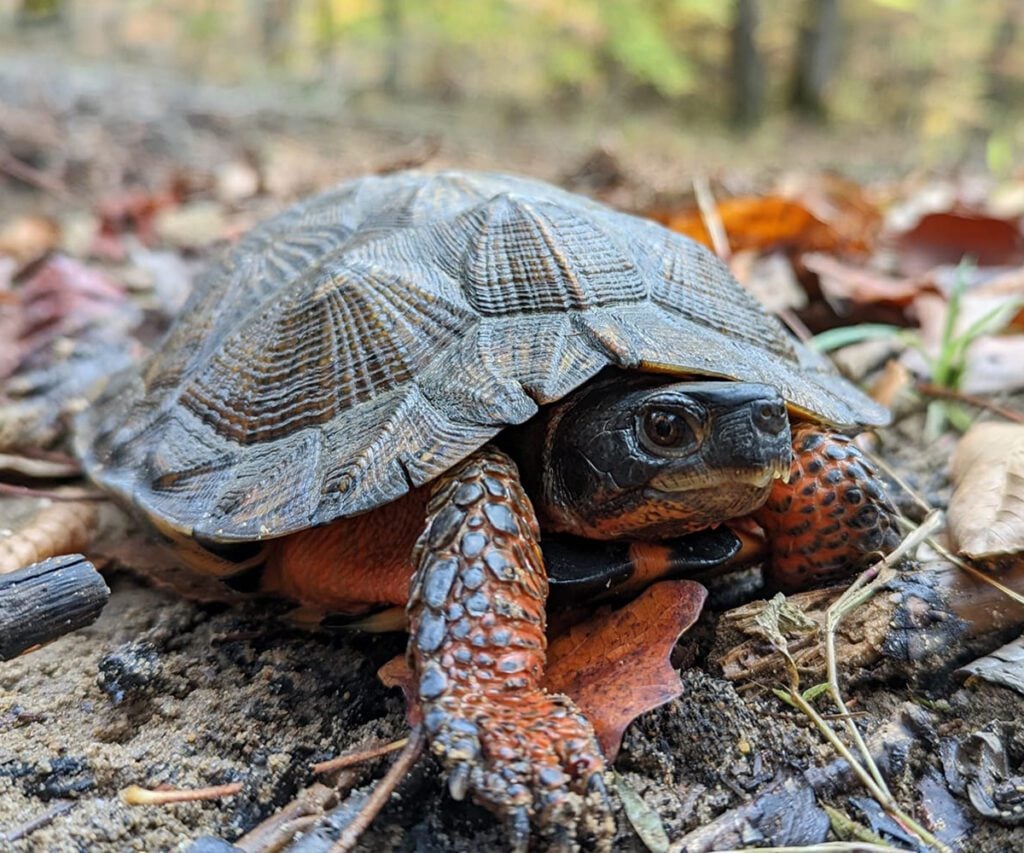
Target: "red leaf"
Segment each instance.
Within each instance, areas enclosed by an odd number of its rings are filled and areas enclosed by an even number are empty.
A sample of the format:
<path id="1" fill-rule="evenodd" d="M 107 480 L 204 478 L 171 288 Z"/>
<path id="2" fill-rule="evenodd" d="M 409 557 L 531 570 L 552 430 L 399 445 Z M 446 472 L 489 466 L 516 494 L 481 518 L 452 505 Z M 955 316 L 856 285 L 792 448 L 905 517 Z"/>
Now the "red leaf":
<path id="1" fill-rule="evenodd" d="M 0 377 L 6 377 L 17 368 L 24 358 L 63 337 L 73 337 L 88 326 L 103 326 L 112 336 L 128 324 L 136 322 L 136 308 L 131 304 L 123 287 L 104 273 L 65 256 L 53 255 L 40 263 L 26 283 L 7 292 L 0 318 L 12 344 L 0 353 Z"/>
<path id="2" fill-rule="evenodd" d="M 899 236 L 898 243 L 901 253 L 901 267 L 908 274 L 922 273 L 938 265 L 959 263 L 965 254 L 971 256 L 979 266 L 1012 266 L 1024 262 L 1024 239 L 1016 223 L 979 214 L 952 212 L 939 212 L 924 215 L 913 228 Z"/>
<path id="3" fill-rule="evenodd" d="M 678 638 L 699 618 L 707 592 L 703 586 L 693 581 L 679 580 L 653 584 L 638 598 L 618 610 L 600 613 L 555 638 L 549 645 L 545 685 L 549 691 L 568 694 L 592 723 L 606 757 L 611 763 L 617 754 L 625 728 L 639 715 L 667 703 L 682 694 L 681 680 L 669 660 Z"/>

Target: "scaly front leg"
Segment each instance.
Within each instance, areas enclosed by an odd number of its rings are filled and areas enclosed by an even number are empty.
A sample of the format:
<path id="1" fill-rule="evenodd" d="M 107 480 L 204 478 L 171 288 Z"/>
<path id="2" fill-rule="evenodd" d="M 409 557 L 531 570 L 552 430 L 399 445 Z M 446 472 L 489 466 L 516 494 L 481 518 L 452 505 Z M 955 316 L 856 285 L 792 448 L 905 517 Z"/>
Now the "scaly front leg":
<path id="1" fill-rule="evenodd" d="M 449 771 L 449 790 L 457 800 L 468 794 L 509 821 L 515 847 L 526 848 L 531 821 L 542 834 L 570 843 L 579 831 L 606 847 L 614 829 L 602 783 L 604 761 L 590 724 L 566 696 L 546 694 L 540 685 L 546 657 L 545 613 L 548 585 L 539 547 L 539 531 L 533 508 L 522 489 L 515 464 L 502 452 L 486 447 L 458 465 L 436 484 L 429 504 L 425 530 L 414 551 L 415 573 L 408 607 L 410 626 L 409 656 L 431 746 Z"/>

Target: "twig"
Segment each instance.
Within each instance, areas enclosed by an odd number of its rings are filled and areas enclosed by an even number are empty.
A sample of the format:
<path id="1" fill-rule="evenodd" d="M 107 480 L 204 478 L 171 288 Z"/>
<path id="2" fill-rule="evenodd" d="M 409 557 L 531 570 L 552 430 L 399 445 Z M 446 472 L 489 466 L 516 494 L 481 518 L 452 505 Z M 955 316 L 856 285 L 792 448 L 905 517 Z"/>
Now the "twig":
<path id="1" fill-rule="evenodd" d="M 50 824 L 54 819 L 70 810 L 76 803 L 72 800 L 59 800 L 39 816 L 7 832 L 1 839 L 6 843 L 12 843 L 27 837 L 36 831 Z"/>
<path id="2" fill-rule="evenodd" d="M 813 334 L 808 327 L 794 310 L 788 307 L 784 307 L 775 312 L 779 318 L 800 341 L 807 342 L 812 338 Z"/>
<path id="3" fill-rule="evenodd" d="M 65 200 L 73 200 L 74 196 L 62 181 L 39 170 L 22 161 L 5 151 L 0 151 L 0 171 L 17 180 L 58 196 Z"/>
<path id="4" fill-rule="evenodd" d="M 864 450 L 870 461 L 874 464 L 907 495 L 913 500 L 926 516 L 933 511 L 933 507 L 878 454 L 870 450 Z"/>
<path id="5" fill-rule="evenodd" d="M 919 382 L 916 387 L 918 392 L 926 396 L 964 403 L 989 411 L 1015 423 L 1024 424 L 1024 413 L 1013 410 L 980 396 L 926 382 Z"/>
<path id="6" fill-rule="evenodd" d="M 353 819 L 345 828 L 338 840 L 332 847 L 330 853 L 347 853 L 354 848 L 359 839 L 383 807 L 396 787 L 421 754 L 425 743 L 425 736 L 421 725 L 417 725 L 410 733 L 405 747 L 387 773 L 377 784 Z"/>
<path id="7" fill-rule="evenodd" d="M 859 762 L 829 724 L 803 696 L 794 677 L 795 666 L 790 659 L 791 679 L 788 691 L 779 691 L 793 705 L 804 713 L 849 766 L 883 810 L 926 843 L 945 853 L 950 853 L 949 849 L 902 809 L 892 796 L 879 770 L 852 719 L 839 689 L 835 649 L 835 633 L 841 619 L 870 599 L 889 579 L 883 572 L 931 535 L 942 525 L 942 514 L 934 510 L 919 527 L 909 533 L 895 550 L 865 571 L 827 611 L 825 638 L 829 690 L 838 709 L 844 715 L 848 730 L 864 760 L 864 766 Z"/>
<path id="8" fill-rule="evenodd" d="M 180 789 L 152 790 L 133 785 L 127 787 L 120 792 L 122 801 L 130 805 L 161 805 L 200 801 L 214 800 L 232 796 L 240 792 L 243 787 L 243 782 L 233 782 L 222 785 L 193 789 Z"/>
<path id="9" fill-rule="evenodd" d="M 244 835 L 233 842 L 235 847 L 247 853 L 274 853 L 285 848 L 298 832 L 307 830 L 318 821 L 325 809 L 337 801 L 337 790 L 318 782 L 303 791 L 290 803 L 263 821 Z"/>
<path id="10" fill-rule="evenodd" d="M 73 487 L 67 488 L 59 491 L 39 489 L 34 487 L 17 485 L 0 482 L 0 494 L 21 497 L 44 499 L 67 502 L 90 501 L 104 501 L 109 500 L 109 496 L 97 490 Z"/>
<path id="11" fill-rule="evenodd" d="M 726 262 L 731 258 L 731 252 L 723 222 L 719 216 L 716 204 L 708 182 L 705 176 L 701 175 L 694 178 L 692 183 L 697 204 L 703 222 L 711 240 L 713 249 L 720 259 Z"/>
<path id="12" fill-rule="evenodd" d="M 9 660 L 31 649 L 89 625 L 97 619 L 108 601 L 110 592 L 103 578 L 91 563 L 78 553 L 46 559 L 12 572 L 0 573 L 0 661 Z"/>
<path id="13" fill-rule="evenodd" d="M 408 742 L 410 738 L 403 738 L 378 747 L 347 753 L 313 765 L 311 770 L 315 773 L 326 773 L 360 764 L 403 748 Z"/>
<path id="14" fill-rule="evenodd" d="M 62 454 L 53 454 L 51 458 L 27 452 L 16 453 L 8 453 L 0 452 L 0 469 L 27 477 L 36 478 L 61 478 L 74 477 L 81 474 L 81 466 L 74 460 Z"/>

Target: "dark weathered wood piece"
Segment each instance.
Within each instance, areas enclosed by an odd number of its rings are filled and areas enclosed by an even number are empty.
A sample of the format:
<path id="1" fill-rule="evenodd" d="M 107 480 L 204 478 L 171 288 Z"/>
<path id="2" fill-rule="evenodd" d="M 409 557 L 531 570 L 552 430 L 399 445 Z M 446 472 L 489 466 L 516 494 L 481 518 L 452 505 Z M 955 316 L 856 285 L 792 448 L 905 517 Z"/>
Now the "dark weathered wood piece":
<path id="1" fill-rule="evenodd" d="M 110 592 L 99 571 L 81 554 L 71 554 L 47 559 L 14 572 L 0 575 L 0 660 L 8 660 L 37 645 L 51 641 L 91 623 L 97 618 L 108 600 Z"/>
<path id="2" fill-rule="evenodd" d="M 836 657 L 848 677 L 860 669 L 877 677 L 903 678 L 915 686 L 929 688 L 945 679 L 959 666 L 1002 645 L 1024 628 L 1024 607 L 1003 592 L 947 562 L 938 559 L 911 570 L 893 571 L 884 591 L 845 618 L 836 636 Z M 767 641 L 745 629 L 764 605 L 755 601 L 725 613 L 718 624 L 718 639 L 710 657 L 728 680 L 769 682 L 784 674 L 783 659 Z M 817 631 L 792 639 L 789 649 L 807 685 L 824 676 L 824 645 Z M 821 625 L 828 607 L 842 591 L 827 588 L 792 595 L 789 600 Z M 1024 593 L 1024 560 L 1015 560 L 1001 570 L 991 572 L 993 578 L 1014 591 Z"/>

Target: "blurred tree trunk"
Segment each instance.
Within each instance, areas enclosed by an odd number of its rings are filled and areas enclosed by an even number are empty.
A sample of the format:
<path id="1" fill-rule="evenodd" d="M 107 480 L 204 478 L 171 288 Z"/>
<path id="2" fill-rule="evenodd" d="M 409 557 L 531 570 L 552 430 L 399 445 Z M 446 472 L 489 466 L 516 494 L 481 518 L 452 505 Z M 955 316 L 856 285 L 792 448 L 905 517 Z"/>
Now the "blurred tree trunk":
<path id="1" fill-rule="evenodd" d="M 817 120 L 823 120 L 827 115 L 826 90 L 834 69 L 839 43 L 839 0 L 806 0 L 802 22 L 799 30 L 790 96 L 790 109 L 800 115 Z"/>
<path id="2" fill-rule="evenodd" d="M 987 63 L 988 80 L 987 93 L 992 105 L 998 109 L 1007 107 L 1012 99 L 1015 82 L 1012 66 L 1014 51 L 1019 33 L 1021 21 L 1021 7 L 1020 0 L 1004 0 L 1004 12 L 1000 22 L 996 28 Z"/>
<path id="3" fill-rule="evenodd" d="M 731 30 L 733 94 L 732 119 L 735 126 L 747 129 L 758 124 L 762 117 L 764 98 L 764 87 L 763 64 L 756 46 L 756 32 L 758 24 L 758 12 L 756 0 L 734 0 L 732 26 Z"/>
<path id="4" fill-rule="evenodd" d="M 263 55 L 268 62 L 276 64 L 281 62 L 285 58 L 290 40 L 291 26 L 294 8 L 294 0 L 262 0 L 257 4 L 261 7 L 260 27 Z"/>
<path id="5" fill-rule="evenodd" d="M 316 41 L 319 71 L 321 79 L 327 80 L 332 70 L 336 35 L 335 31 L 336 25 L 332 0 L 319 0 L 317 7 L 317 36 Z"/>
<path id="6" fill-rule="evenodd" d="M 382 16 L 386 42 L 385 65 L 382 87 L 385 93 L 392 96 L 397 95 L 401 85 L 403 52 L 404 48 L 401 0 L 383 0 Z"/>

